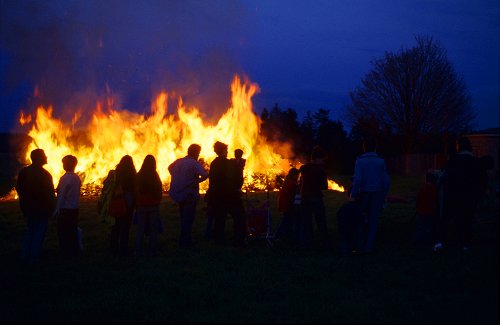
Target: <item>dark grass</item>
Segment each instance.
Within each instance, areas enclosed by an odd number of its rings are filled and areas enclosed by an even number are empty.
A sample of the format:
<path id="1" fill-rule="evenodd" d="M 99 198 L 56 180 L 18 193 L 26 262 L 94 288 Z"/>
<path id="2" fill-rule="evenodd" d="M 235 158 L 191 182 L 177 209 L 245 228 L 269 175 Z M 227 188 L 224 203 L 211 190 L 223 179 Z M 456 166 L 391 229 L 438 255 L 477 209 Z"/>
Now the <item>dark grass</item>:
<path id="1" fill-rule="evenodd" d="M 96 199 L 82 198 L 80 223 L 84 232 L 85 251 L 81 258 L 69 261 L 60 259 L 54 220 L 50 222 L 40 265 L 31 269 L 22 268 L 17 262 L 25 225 L 16 202 L 0 202 L 0 276 L 1 282 L 0 321 L 150 321 L 183 322 L 304 322 L 389 323 L 496 323 L 498 319 L 498 228 L 497 207 L 487 203 L 482 205 L 475 227 L 475 246 L 466 255 L 454 244 L 436 256 L 428 247 L 415 247 L 410 243 L 414 225 L 414 197 L 421 178 L 392 177 L 391 193 L 409 198 L 409 203 L 390 203 L 381 216 L 376 253 L 366 256 L 342 257 L 337 252 L 336 210 L 345 200 L 345 194 L 334 192 L 326 193 L 329 229 L 336 243 L 332 251 L 321 251 L 317 242 L 311 251 L 297 250 L 282 244 L 271 248 L 262 243 L 255 243 L 247 249 L 217 246 L 202 239 L 206 220 L 200 204 L 193 231 L 195 247 L 191 249 L 178 249 L 179 217 L 175 206 L 166 197 L 160 207 L 166 230 L 160 238 L 161 253 L 155 258 L 118 258 L 110 256 L 107 238 L 112 223 L 102 223 L 96 216 Z M 276 193 L 271 193 L 273 225 L 279 224 L 280 216 L 276 209 Z M 266 194 L 252 194 L 251 198 L 263 201 Z M 227 236 L 231 238 L 232 222 L 227 221 Z M 135 236 L 133 226 L 130 240 L 132 245 Z"/>

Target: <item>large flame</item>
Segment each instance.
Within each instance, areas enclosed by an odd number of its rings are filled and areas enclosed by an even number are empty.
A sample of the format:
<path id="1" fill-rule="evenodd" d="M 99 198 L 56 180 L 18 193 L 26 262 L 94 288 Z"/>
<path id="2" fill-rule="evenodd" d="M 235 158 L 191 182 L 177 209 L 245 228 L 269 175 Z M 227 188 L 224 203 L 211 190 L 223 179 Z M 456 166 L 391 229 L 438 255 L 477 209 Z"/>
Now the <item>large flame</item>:
<path id="1" fill-rule="evenodd" d="M 121 158 L 128 153 L 133 159 L 137 170 L 139 169 L 145 156 L 152 153 L 157 160 L 158 172 L 167 189 L 170 182 L 170 175 L 167 168 L 176 159 L 186 155 L 188 146 L 193 143 L 201 144 L 202 150 L 200 156 L 208 165 L 216 156 L 213 150 L 213 145 L 217 140 L 228 144 L 229 159 L 236 148 L 242 149 L 246 158 L 244 190 L 271 189 L 276 176 L 284 174 L 290 166 L 290 162 L 280 154 L 287 145 L 282 143 L 277 147 L 267 142 L 260 134 L 260 118 L 253 112 L 251 98 L 259 89 L 256 84 L 249 82 L 244 83 L 236 75 L 231 85 L 231 105 L 215 125 L 208 125 L 203 121 L 198 109 L 185 107 L 181 98 L 178 98 L 177 115 L 168 112 L 168 93 L 161 92 L 151 106 L 151 112 L 148 116 L 114 108 L 112 99 L 108 101 L 106 111 L 99 102 L 87 125 L 77 128 L 73 127 L 82 114 L 75 114 L 70 125 L 54 117 L 52 107 L 37 107 L 35 119 L 28 115 L 21 114 L 20 123 L 29 123 L 35 121 L 29 133 L 33 140 L 28 147 L 25 155 L 27 163 L 32 149 L 43 148 L 49 158 L 46 167 L 56 182 L 64 173 L 61 160 L 65 155 L 72 154 L 78 158 L 77 172 L 81 177 L 87 191 L 93 188 L 99 188 L 109 171 L 114 168 Z M 202 185 L 203 191 L 208 185 L 206 181 Z"/>

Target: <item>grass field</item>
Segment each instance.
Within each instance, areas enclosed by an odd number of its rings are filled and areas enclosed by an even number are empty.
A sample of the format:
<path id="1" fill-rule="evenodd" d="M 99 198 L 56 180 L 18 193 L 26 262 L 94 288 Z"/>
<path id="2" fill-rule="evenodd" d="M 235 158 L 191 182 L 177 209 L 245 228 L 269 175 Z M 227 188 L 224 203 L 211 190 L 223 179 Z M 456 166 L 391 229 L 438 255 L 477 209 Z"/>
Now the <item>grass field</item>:
<path id="1" fill-rule="evenodd" d="M 82 198 L 80 222 L 84 238 L 84 254 L 77 260 L 65 261 L 60 258 L 54 220 L 50 221 L 40 265 L 31 269 L 22 268 L 17 262 L 25 227 L 17 202 L 0 202 L 0 249 L 1 269 L 0 321 L 153 321 L 176 322 L 296 322 L 395 323 L 498 323 L 498 208 L 490 198 L 485 198 L 475 223 L 473 249 L 466 253 L 453 245 L 436 255 L 426 248 L 412 246 L 411 240 L 414 224 L 414 196 L 422 179 L 407 177 L 392 177 L 391 193 L 408 199 L 409 203 L 392 203 L 384 210 L 380 220 L 376 253 L 364 256 L 343 257 L 338 254 L 336 211 L 346 198 L 344 194 L 330 191 L 326 193 L 329 230 L 336 244 L 331 252 L 321 251 L 318 243 L 309 251 L 297 250 L 282 245 L 271 248 L 257 243 L 246 249 L 216 246 L 203 238 L 206 219 L 200 204 L 193 231 L 194 249 L 178 249 L 179 218 L 177 208 L 165 197 L 160 209 L 166 228 L 160 239 L 161 254 L 152 258 L 111 257 L 107 239 L 112 223 L 101 223 L 96 214 L 96 199 Z M 276 208 L 276 193 L 270 193 L 273 225 L 277 226 L 281 218 Z M 264 201 L 265 193 L 251 194 L 250 199 Z M 233 232 L 230 219 L 225 227 L 229 238 Z M 135 237 L 135 226 L 130 237 L 131 245 Z"/>

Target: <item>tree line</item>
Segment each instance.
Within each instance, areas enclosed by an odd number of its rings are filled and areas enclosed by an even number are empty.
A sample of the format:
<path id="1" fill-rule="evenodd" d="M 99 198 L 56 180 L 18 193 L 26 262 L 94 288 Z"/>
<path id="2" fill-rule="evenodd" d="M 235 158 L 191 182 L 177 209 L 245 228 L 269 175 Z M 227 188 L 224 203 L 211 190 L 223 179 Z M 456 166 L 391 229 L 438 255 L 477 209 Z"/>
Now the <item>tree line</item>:
<path id="1" fill-rule="evenodd" d="M 447 55 L 445 48 L 431 36 L 416 36 L 416 45 L 410 48 L 403 48 L 397 52 L 386 52 L 383 57 L 371 61 L 372 69 L 361 79 L 361 84 L 349 93 L 351 101 L 345 108 L 351 128 L 347 134 L 343 122 L 329 119 L 329 109 L 321 108 L 314 112 L 307 112 L 304 118 L 299 121 L 297 113 L 293 108 L 281 109 L 277 103 L 272 109 L 264 108 L 261 114 L 262 125 L 261 129 L 264 136 L 271 141 L 289 142 L 297 159 L 304 161 L 308 156 L 312 147 L 317 144 L 327 151 L 329 158 L 327 165 L 330 174 L 352 174 L 355 158 L 362 152 L 361 141 L 364 136 L 369 135 L 378 139 L 378 152 L 385 156 L 413 153 L 448 153 L 453 150 L 454 140 L 460 135 L 472 131 L 475 121 L 476 113 L 463 78 L 457 74 Z"/>

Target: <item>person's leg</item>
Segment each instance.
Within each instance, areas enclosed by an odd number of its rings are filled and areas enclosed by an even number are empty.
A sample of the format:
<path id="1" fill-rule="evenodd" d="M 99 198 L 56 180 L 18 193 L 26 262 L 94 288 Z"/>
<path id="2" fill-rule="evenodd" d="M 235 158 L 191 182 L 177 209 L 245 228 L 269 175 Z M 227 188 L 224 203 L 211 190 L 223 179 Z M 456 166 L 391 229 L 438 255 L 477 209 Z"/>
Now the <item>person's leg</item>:
<path id="1" fill-rule="evenodd" d="M 159 206 L 155 206 L 150 208 L 149 212 L 150 224 L 149 250 L 149 254 L 153 256 L 154 255 L 156 254 L 158 237 L 161 225 Z"/>
<path id="2" fill-rule="evenodd" d="M 227 214 L 225 206 L 221 203 L 221 204 L 212 207 L 213 211 L 214 223 L 214 240 L 216 244 L 223 245 L 225 244 L 225 224 L 226 214 Z"/>
<path id="3" fill-rule="evenodd" d="M 207 218 L 207 222 L 205 232 L 205 236 L 206 240 L 211 240 L 213 236 L 214 228 L 214 220 L 212 208 L 209 206 L 207 206 L 206 214 Z"/>
<path id="4" fill-rule="evenodd" d="M 312 245 L 312 209 L 309 203 L 303 201 L 300 210 L 300 223 L 299 240 L 301 248 L 310 248 Z"/>
<path id="5" fill-rule="evenodd" d="M 34 228 L 33 237 L 31 243 L 30 259 L 28 263 L 31 265 L 38 263 L 43 244 L 43 243 L 48 226 L 48 221 L 34 221 Z"/>
<path id="6" fill-rule="evenodd" d="M 79 212 L 78 209 L 72 209 L 70 210 L 66 210 L 65 212 L 67 216 L 66 219 L 66 231 L 67 247 L 68 257 L 74 257 L 79 255 L 80 253 L 78 238 L 78 216 Z"/>
<path id="7" fill-rule="evenodd" d="M 136 255 L 141 256 L 143 253 L 143 245 L 144 237 L 146 222 L 146 212 L 144 207 L 139 207 L 136 209 L 136 213 L 137 223 L 136 228 L 135 249 Z"/>
<path id="8" fill-rule="evenodd" d="M 31 248 L 35 230 L 35 226 L 33 221 L 28 220 L 27 225 L 26 232 L 23 239 L 22 247 L 20 259 L 21 259 L 21 263 L 25 264 L 29 264 Z"/>
<path id="9" fill-rule="evenodd" d="M 245 244 L 246 232 L 246 225 L 244 212 L 243 207 L 241 200 L 237 200 L 231 203 L 230 212 L 233 218 L 234 233 L 234 237 L 233 244 L 236 246 L 242 246 Z"/>
<path id="10" fill-rule="evenodd" d="M 60 251 L 62 256 L 67 258 L 69 254 L 68 249 L 68 235 L 67 216 L 65 212 L 64 211 L 60 211 L 58 216 L 57 217 L 57 232 Z"/>
<path id="11" fill-rule="evenodd" d="M 179 245 L 182 247 L 187 247 L 191 246 L 192 242 L 191 237 L 191 231 L 195 216 L 196 201 L 187 201 L 180 204 L 181 214 L 181 232 L 179 240 Z"/>
<path id="12" fill-rule="evenodd" d="M 319 234 L 319 235 L 323 248 L 330 248 L 330 244 L 326 220 L 326 214 L 323 199 L 321 198 L 315 198 L 312 204 L 313 211 L 315 218 L 316 224 Z"/>
<path id="13" fill-rule="evenodd" d="M 128 215 L 123 218 L 122 217 L 122 221 L 120 231 L 120 253 L 123 255 L 127 255 L 129 252 L 129 244 L 128 246 L 129 239 L 129 235 L 132 222 L 132 217 L 133 219 L 132 213 L 129 213 Z"/>
<path id="14" fill-rule="evenodd" d="M 383 205 L 383 194 L 380 192 L 370 192 L 368 195 L 369 199 L 368 218 L 368 226 L 366 240 L 365 249 L 365 253 L 371 253 L 374 248 L 375 241 L 378 225 L 378 221 Z"/>

